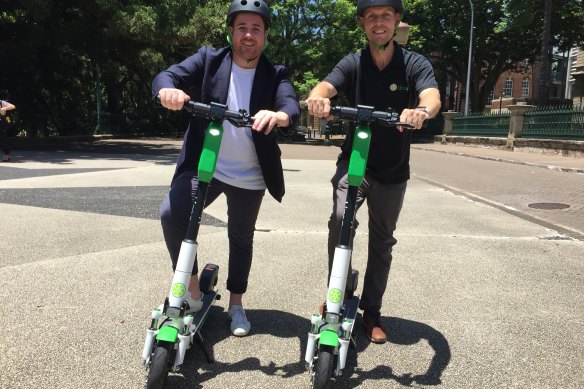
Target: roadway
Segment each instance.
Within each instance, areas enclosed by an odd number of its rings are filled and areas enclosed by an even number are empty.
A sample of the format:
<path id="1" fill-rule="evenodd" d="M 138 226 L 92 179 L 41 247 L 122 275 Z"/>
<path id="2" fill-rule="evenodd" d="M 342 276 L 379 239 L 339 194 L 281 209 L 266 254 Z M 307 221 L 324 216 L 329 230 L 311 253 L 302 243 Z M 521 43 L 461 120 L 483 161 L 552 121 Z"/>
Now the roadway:
<path id="1" fill-rule="evenodd" d="M 396 236 L 395 258 L 381 316 L 390 331 L 390 341 L 383 345 L 372 345 L 357 326 L 358 348 L 349 352 L 348 370 L 334 383 L 337 388 L 400 388 L 406 386 L 456 388 L 581 388 L 584 384 L 584 300 L 584 257 L 583 226 L 584 160 L 431 144 L 413 145 L 412 174 Z M 0 343 L 0 388 L 58 387 L 63 388 L 143 388 L 145 374 L 140 357 L 151 308 L 163 302 L 171 280 L 170 267 L 158 219 L 158 207 L 168 188 L 180 141 L 164 140 L 116 140 L 14 151 L 14 163 L 0 165 L 0 280 L 0 300 L 3 306 L 0 324 L 5 330 Z M 253 329 L 247 338 L 230 337 L 226 312 L 227 294 L 213 310 L 203 333 L 217 362 L 209 366 L 197 348 L 190 350 L 181 373 L 171 376 L 169 388 L 305 388 L 309 379 L 302 363 L 310 315 L 316 311 L 326 292 L 326 223 L 331 207 L 331 179 L 337 147 L 282 144 L 287 192 L 281 205 L 266 195 L 258 221 L 250 286 L 244 302 Z M 224 289 L 227 268 L 226 205 L 221 198 L 206 210 L 200 232 L 200 261 L 220 264 L 219 288 Z M 361 209 L 353 263 L 363 273 L 365 266 L 367 213 Z M 536 209 L 529 204 L 566 204 L 568 208 Z"/>

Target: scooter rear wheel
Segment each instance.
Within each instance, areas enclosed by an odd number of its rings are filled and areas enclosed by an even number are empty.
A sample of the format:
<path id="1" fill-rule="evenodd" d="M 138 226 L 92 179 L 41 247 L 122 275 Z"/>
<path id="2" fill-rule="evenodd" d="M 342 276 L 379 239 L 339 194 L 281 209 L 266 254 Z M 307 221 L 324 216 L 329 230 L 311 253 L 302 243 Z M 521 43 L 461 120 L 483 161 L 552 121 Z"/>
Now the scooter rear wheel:
<path id="1" fill-rule="evenodd" d="M 166 382 L 170 366 L 170 347 L 164 341 L 156 345 L 152 355 L 146 384 L 146 389 L 162 389 Z"/>
<path id="2" fill-rule="evenodd" d="M 319 350 L 318 357 L 315 362 L 313 375 L 312 386 L 313 389 L 330 389 L 330 381 L 332 376 L 333 370 L 334 348 L 330 346 L 321 345 Z"/>
<path id="3" fill-rule="evenodd" d="M 218 276 L 219 266 L 211 263 L 207 263 L 201 272 L 199 279 L 200 288 L 201 292 L 205 294 L 213 292 L 218 280 Z"/>

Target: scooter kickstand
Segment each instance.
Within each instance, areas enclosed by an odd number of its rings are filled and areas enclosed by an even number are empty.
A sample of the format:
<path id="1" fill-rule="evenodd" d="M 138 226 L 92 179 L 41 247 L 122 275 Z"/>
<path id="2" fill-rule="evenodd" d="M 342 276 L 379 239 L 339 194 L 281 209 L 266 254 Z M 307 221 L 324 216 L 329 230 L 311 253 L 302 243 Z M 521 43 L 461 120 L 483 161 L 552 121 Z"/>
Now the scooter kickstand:
<path id="1" fill-rule="evenodd" d="M 201 334 L 198 330 L 194 335 L 194 339 L 201 349 L 208 363 L 210 364 L 214 363 L 214 361 L 210 354 L 206 349 L 204 339 Z"/>
<path id="2" fill-rule="evenodd" d="M 350 349 L 356 349 L 357 347 L 356 339 L 355 338 L 354 334 L 351 334 L 350 339 L 350 341 L 349 345 Z"/>

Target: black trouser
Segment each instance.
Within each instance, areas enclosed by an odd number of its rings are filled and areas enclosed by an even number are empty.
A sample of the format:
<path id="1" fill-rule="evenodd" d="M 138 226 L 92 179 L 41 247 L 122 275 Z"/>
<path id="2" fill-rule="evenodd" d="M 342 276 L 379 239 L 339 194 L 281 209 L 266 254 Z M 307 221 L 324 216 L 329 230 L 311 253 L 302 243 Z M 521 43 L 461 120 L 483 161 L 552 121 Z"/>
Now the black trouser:
<path id="1" fill-rule="evenodd" d="M 9 147 L 8 147 L 7 143 L 8 133 L 7 135 L 8 130 L 8 126 L 6 122 L 6 118 L 2 116 L 0 116 L 0 146 L 2 150 L 2 151 L 5 155 L 9 155 L 10 153 Z"/>
<path id="2" fill-rule="evenodd" d="M 227 288 L 231 293 L 242 294 L 246 292 L 252 259 L 255 225 L 265 190 L 249 190 L 231 186 L 213 178 L 208 189 L 205 207 L 211 204 L 222 193 L 226 194 L 227 204 L 227 216 L 229 248 L 229 262 Z M 199 180 L 190 172 L 181 175 L 174 180 L 168 195 L 164 200 L 160 208 L 161 222 L 165 240 L 172 261 L 173 271 L 176 267 L 181 244 L 186 234 L 194 197 Z M 197 260 L 195 260 L 192 274 L 197 274 L 198 270 Z"/>
<path id="3" fill-rule="evenodd" d="M 383 184 L 366 175 L 358 191 L 356 209 L 358 210 L 366 198 L 369 212 L 369 235 L 367 267 L 365 273 L 360 308 L 370 314 L 378 314 L 382 305 L 382 298 L 386 288 L 392 260 L 392 248 L 397 242 L 393 235 L 403 203 L 407 182 L 395 184 Z M 339 238 L 348 188 L 348 162 L 342 161 L 338 164 L 336 172 L 331 181 L 333 185 L 333 210 L 328 224 L 329 230 L 328 246 L 329 262 L 329 279 L 336 246 L 339 242 Z M 359 225 L 355 220 L 355 226 Z"/>

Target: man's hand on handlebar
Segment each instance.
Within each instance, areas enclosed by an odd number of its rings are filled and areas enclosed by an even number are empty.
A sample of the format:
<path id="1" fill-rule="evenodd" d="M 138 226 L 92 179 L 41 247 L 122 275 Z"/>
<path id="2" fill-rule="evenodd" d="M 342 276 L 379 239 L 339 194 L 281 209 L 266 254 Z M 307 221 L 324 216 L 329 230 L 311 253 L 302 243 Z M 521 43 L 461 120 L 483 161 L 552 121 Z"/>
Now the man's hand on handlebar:
<path id="1" fill-rule="evenodd" d="M 287 127 L 290 125 L 290 121 L 288 115 L 281 111 L 277 112 L 266 110 L 261 110 L 256 113 L 252 119 L 253 123 L 251 127 L 252 130 L 258 132 L 263 132 L 266 136 L 272 131 L 274 127 Z"/>
<path id="2" fill-rule="evenodd" d="M 166 108 L 172 110 L 181 110 L 186 102 L 190 100 L 189 96 L 181 90 L 172 88 L 161 88 L 158 94 L 160 99 L 161 105 Z"/>
<path id="3" fill-rule="evenodd" d="M 309 114 L 314 116 L 318 118 L 325 118 L 327 121 L 332 120 L 332 115 L 330 114 L 331 106 L 329 98 L 317 97 L 309 97 L 305 100 Z"/>
<path id="4" fill-rule="evenodd" d="M 423 125 L 425 120 L 429 119 L 429 114 L 423 110 L 417 109 L 404 109 L 400 116 L 400 122 L 411 123 L 417 129 L 421 129 Z M 400 126 L 395 127 L 402 133 L 405 127 Z"/>

